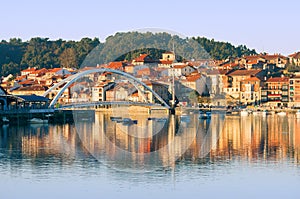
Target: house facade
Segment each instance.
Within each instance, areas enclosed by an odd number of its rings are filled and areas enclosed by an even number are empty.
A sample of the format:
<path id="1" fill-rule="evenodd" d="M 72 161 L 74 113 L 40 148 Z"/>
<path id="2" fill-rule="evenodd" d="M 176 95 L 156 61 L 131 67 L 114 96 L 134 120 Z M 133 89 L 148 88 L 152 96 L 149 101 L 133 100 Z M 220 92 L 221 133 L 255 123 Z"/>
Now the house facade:
<path id="1" fill-rule="evenodd" d="M 289 106 L 289 78 L 287 77 L 276 77 L 272 78 L 271 76 L 265 83 L 265 84 L 262 89 L 261 94 L 262 103 L 264 103 L 264 104 L 272 107 L 276 107 L 285 106 L 285 107 Z"/>
<path id="2" fill-rule="evenodd" d="M 300 52 L 297 52 L 288 56 L 289 58 L 290 63 L 296 66 L 300 66 Z"/>
<path id="3" fill-rule="evenodd" d="M 249 105 L 250 104 L 256 104 L 260 103 L 261 98 L 260 91 L 260 84 L 261 80 L 256 77 L 250 77 L 250 78 L 242 80 L 241 82 L 240 101 L 243 104 Z"/>
<path id="4" fill-rule="evenodd" d="M 300 76 L 298 75 L 295 76 L 290 78 L 289 81 L 289 106 L 292 107 L 300 107 Z"/>

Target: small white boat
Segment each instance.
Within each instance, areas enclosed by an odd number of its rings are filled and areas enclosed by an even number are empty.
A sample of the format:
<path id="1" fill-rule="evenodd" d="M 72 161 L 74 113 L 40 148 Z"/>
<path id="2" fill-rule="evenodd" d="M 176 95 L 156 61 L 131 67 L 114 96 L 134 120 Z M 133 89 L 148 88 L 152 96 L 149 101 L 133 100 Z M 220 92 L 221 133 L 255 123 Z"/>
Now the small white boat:
<path id="1" fill-rule="evenodd" d="M 299 109 L 296 113 L 296 119 L 300 119 L 300 111 Z"/>
<path id="2" fill-rule="evenodd" d="M 280 111 L 282 112 L 278 112 L 277 115 L 280 116 L 286 116 L 286 112 Z"/>
<path id="3" fill-rule="evenodd" d="M 240 113 L 241 116 L 248 116 L 248 114 L 249 114 L 247 110 L 241 110 Z"/>
<path id="4" fill-rule="evenodd" d="M 32 124 L 39 124 L 48 123 L 48 120 L 47 119 L 33 118 L 27 121 Z"/>

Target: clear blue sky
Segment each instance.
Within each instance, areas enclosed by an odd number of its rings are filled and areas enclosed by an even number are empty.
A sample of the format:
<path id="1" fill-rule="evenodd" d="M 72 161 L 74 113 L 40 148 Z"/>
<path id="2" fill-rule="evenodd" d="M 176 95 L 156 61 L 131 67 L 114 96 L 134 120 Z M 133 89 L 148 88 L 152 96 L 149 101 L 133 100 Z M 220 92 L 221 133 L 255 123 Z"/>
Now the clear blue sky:
<path id="1" fill-rule="evenodd" d="M 36 36 L 54 39 L 60 38 L 68 40 L 78 40 L 84 37 L 97 37 L 103 41 L 108 36 L 120 31 L 128 31 L 143 28 L 152 27 L 172 30 L 187 36 L 203 36 L 217 40 L 232 42 L 235 45 L 244 44 L 251 48 L 255 48 L 258 52 L 265 51 L 271 53 L 281 53 L 286 55 L 300 50 L 300 28 L 299 24 L 300 16 L 300 3 L 296 0 L 274 1 L 267 0 L 235 1 L 231 0 L 223 1 L 209 0 L 203 1 L 191 0 L 177 1 L 159 0 L 146 0 L 118 1 L 114 0 L 106 1 L 96 0 L 74 1 L 53 0 L 49 1 L 39 1 L 35 0 L 19 1 L 10 1 L 0 2 L 0 40 L 14 37 L 18 37 L 27 40 Z"/>

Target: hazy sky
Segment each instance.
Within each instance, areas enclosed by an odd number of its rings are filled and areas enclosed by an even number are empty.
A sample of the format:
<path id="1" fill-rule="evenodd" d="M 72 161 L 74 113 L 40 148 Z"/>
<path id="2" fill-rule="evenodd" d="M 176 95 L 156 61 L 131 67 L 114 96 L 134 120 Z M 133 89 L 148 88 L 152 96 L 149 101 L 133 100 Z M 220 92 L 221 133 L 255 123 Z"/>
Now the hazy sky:
<path id="1" fill-rule="evenodd" d="M 38 36 L 53 39 L 61 38 L 68 40 L 78 40 L 84 37 L 97 37 L 104 41 L 106 37 L 120 31 L 128 31 L 148 27 L 166 29 L 178 32 L 186 36 L 203 36 L 217 40 L 230 42 L 235 45 L 244 44 L 251 48 L 255 48 L 258 52 L 265 51 L 271 53 L 281 53 L 286 55 L 300 50 L 300 3 L 296 0 L 274 1 L 266 0 L 236 1 L 232 0 L 222 1 L 211 0 L 201 1 L 193 0 L 175 1 L 161 0 L 103 1 L 99 0 L 71 1 L 56 0 L 46 1 L 29 0 L 25 1 L 8 1 L 0 3 L 0 40 L 15 37 L 19 37 L 25 40 Z"/>

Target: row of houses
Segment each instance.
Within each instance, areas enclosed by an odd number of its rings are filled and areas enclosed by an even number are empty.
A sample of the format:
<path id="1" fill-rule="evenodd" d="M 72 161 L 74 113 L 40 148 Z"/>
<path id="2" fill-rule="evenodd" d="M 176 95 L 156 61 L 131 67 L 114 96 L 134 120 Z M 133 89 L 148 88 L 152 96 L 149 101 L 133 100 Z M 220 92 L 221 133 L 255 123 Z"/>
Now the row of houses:
<path id="1" fill-rule="evenodd" d="M 244 56 L 236 58 L 230 58 L 226 60 L 220 60 L 215 62 L 217 67 L 220 69 L 230 69 L 238 67 L 242 67 L 248 69 L 256 69 L 271 70 L 282 69 L 286 68 L 287 64 L 290 64 L 296 66 L 300 66 L 300 52 L 297 52 L 292 54 L 287 56 L 287 57 L 280 54 L 258 54 L 246 56 Z"/>
<path id="2" fill-rule="evenodd" d="M 300 76 L 296 73 L 292 75 L 279 77 L 273 77 L 269 74 L 277 69 L 284 70 L 287 64 L 292 62 L 295 66 L 300 66 L 300 53 L 295 53 L 287 57 L 277 54 L 272 55 L 264 54 L 246 56 L 239 58 L 231 59 L 220 61 L 205 60 L 189 61 L 181 63 L 174 63 L 175 57 L 174 52 L 164 52 L 161 60 L 153 60 L 148 54 L 141 54 L 130 62 L 126 61 L 111 62 L 102 66 L 86 67 L 79 70 L 60 68 L 48 69 L 44 69 L 29 68 L 21 71 L 19 76 L 14 78 L 10 77 L 2 79 L 1 86 L 9 93 L 15 95 L 28 95 L 32 94 L 41 95 L 50 87 L 75 73 L 97 67 L 104 67 L 123 71 L 130 74 L 144 83 L 157 93 L 168 103 L 172 100 L 173 79 L 176 96 L 180 103 L 185 104 L 191 104 L 190 96 L 192 92 L 196 91 L 199 96 L 222 97 L 236 104 L 262 104 L 270 106 L 300 106 L 300 99 L 299 82 Z M 74 83 L 64 92 L 58 103 L 64 103 L 88 101 L 112 101 L 119 100 L 142 101 L 146 99 L 150 102 L 157 102 L 157 99 L 145 88 L 132 85 L 130 81 L 123 79 L 112 73 L 105 73 L 101 74 L 90 74 L 81 81 Z M 58 88 L 46 96 L 51 99 L 55 96 L 60 88 Z"/>
<path id="3" fill-rule="evenodd" d="M 287 107 L 300 107 L 300 73 L 295 73 L 291 76 L 271 77 L 266 80 L 266 71 L 262 70 L 250 69 L 241 69 L 237 70 L 233 70 L 229 71 L 223 70 L 218 71 L 218 73 L 215 71 L 210 71 L 206 74 L 210 82 L 214 82 L 210 86 L 211 90 L 211 94 L 223 94 L 229 97 L 229 99 L 237 104 L 254 105 L 264 105 L 274 107 L 278 107 L 282 106 Z"/>

